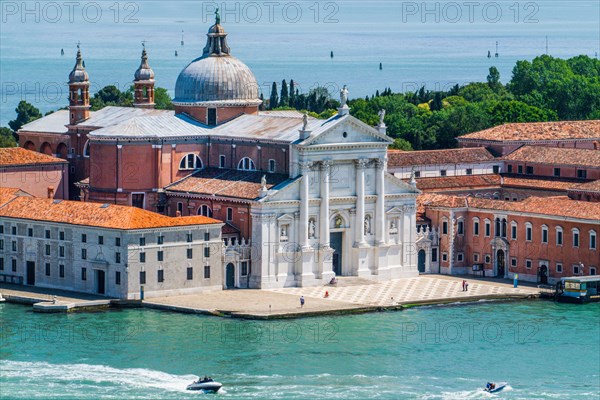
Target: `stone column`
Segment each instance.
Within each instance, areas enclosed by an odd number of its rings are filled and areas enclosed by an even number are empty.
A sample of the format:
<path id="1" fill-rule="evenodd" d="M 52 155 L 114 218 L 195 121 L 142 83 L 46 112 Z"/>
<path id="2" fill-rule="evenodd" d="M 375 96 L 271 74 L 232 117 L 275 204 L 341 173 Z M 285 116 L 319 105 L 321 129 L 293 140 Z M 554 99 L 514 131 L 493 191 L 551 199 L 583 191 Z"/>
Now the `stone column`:
<path id="1" fill-rule="evenodd" d="M 355 161 L 356 165 L 356 212 L 355 235 L 355 239 L 356 245 L 364 245 L 365 243 L 364 229 L 365 209 L 365 169 L 367 164 L 367 160 L 361 159 Z"/>
<path id="2" fill-rule="evenodd" d="M 304 249 L 309 247 L 308 229 L 309 217 L 309 181 L 310 177 L 309 175 L 311 163 L 307 162 L 299 164 L 302 177 L 300 183 L 300 210 L 299 231 L 298 235 L 299 241 L 299 245 Z"/>
<path id="3" fill-rule="evenodd" d="M 385 202 L 385 182 L 384 184 L 387 160 L 383 158 L 376 160 L 376 187 L 377 193 L 375 230 L 376 236 L 376 242 L 379 244 L 385 244 L 385 238 L 384 233 L 386 229 Z"/>
<path id="4" fill-rule="evenodd" d="M 331 161 L 324 161 L 321 163 L 320 184 L 321 203 L 320 206 L 320 244 L 322 248 L 328 248 L 330 245 L 330 236 L 329 213 L 329 186 L 331 165 Z"/>

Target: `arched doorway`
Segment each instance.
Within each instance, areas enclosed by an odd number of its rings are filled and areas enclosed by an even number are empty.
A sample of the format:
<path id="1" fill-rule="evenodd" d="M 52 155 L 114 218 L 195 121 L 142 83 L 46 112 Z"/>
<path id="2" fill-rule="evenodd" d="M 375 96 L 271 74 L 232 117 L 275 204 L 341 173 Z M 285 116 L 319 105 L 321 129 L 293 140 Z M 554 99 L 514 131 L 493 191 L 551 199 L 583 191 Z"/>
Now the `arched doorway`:
<path id="1" fill-rule="evenodd" d="M 538 282 L 541 284 L 548 284 L 548 266 L 544 264 L 545 265 L 541 265 L 538 269 Z"/>
<path id="2" fill-rule="evenodd" d="M 28 141 L 24 143 L 23 148 L 27 149 L 28 150 L 35 151 L 35 146 L 33 142 L 29 141 Z"/>
<path id="3" fill-rule="evenodd" d="M 56 152 L 58 157 L 62 158 L 63 159 L 67 159 L 68 154 L 68 150 L 67 146 L 63 143 L 60 143 L 57 148 Z"/>
<path id="4" fill-rule="evenodd" d="M 233 289 L 235 286 L 235 267 L 233 263 L 229 263 L 226 267 L 226 289 Z"/>
<path id="5" fill-rule="evenodd" d="M 48 142 L 44 142 L 40 147 L 40 153 L 41 153 L 49 155 L 53 155 L 51 146 Z"/>
<path id="6" fill-rule="evenodd" d="M 424 251 L 423 249 L 418 252 L 418 269 L 419 273 L 423 273 L 425 272 L 426 256 L 425 249 Z"/>
<path id="7" fill-rule="evenodd" d="M 500 278 L 504 277 L 505 273 L 505 254 L 503 250 L 498 250 L 497 252 L 497 256 L 496 260 L 497 264 L 497 276 L 502 277 Z"/>

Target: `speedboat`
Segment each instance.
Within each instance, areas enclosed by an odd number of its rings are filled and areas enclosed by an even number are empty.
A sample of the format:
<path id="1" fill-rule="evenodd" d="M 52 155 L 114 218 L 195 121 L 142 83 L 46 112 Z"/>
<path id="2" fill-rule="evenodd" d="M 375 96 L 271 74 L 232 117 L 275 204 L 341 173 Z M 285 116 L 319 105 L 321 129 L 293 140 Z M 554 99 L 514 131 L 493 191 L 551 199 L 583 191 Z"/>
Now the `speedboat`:
<path id="1" fill-rule="evenodd" d="M 498 392 L 505 388 L 507 384 L 507 382 L 499 382 L 497 383 L 488 383 L 488 384 L 484 390 L 485 391 L 489 393 L 493 393 Z"/>
<path id="2" fill-rule="evenodd" d="M 202 391 L 210 393 L 215 393 L 222 388 L 222 384 L 215 381 L 211 378 L 206 378 L 204 379 L 199 379 L 187 386 L 186 390 Z"/>

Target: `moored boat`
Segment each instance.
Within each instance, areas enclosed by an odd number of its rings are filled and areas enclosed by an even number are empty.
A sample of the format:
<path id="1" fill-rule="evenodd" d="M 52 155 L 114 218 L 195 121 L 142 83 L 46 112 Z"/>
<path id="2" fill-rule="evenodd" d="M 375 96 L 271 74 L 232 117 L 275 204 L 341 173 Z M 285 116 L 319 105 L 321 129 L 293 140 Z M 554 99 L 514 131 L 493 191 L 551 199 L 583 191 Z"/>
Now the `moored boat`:
<path id="1" fill-rule="evenodd" d="M 600 288 L 600 276 L 581 276 L 579 277 L 566 277 L 561 279 L 556 285 L 555 297 L 558 302 L 577 303 L 600 302 L 600 295 L 598 291 Z"/>

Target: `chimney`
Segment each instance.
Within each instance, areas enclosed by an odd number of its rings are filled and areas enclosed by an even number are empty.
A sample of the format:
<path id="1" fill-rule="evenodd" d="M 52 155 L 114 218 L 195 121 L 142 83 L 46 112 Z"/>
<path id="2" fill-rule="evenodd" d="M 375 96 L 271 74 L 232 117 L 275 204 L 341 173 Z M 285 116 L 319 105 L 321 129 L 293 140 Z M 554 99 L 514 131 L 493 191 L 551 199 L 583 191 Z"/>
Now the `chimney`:
<path id="1" fill-rule="evenodd" d="M 47 198 L 49 199 L 53 199 L 54 197 L 55 190 L 54 186 L 48 186 L 47 189 Z"/>

